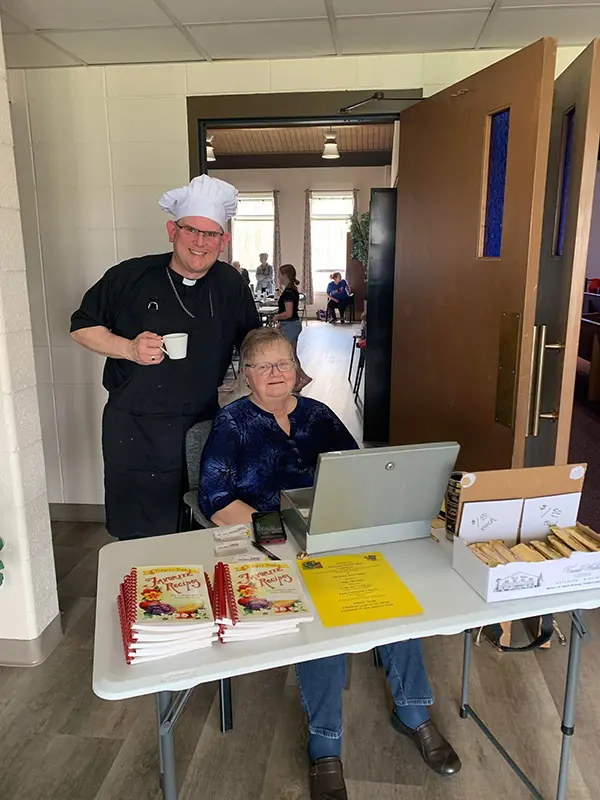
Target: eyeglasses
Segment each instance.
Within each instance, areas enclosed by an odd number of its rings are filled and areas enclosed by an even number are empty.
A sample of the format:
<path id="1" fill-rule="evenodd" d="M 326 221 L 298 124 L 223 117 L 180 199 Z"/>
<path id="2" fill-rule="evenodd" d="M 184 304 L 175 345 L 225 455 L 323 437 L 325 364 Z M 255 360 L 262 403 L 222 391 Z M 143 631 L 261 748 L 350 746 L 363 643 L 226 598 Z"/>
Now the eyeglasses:
<path id="1" fill-rule="evenodd" d="M 276 368 L 281 373 L 289 372 L 294 369 L 296 363 L 294 359 L 285 359 L 274 363 L 266 362 L 255 364 L 246 364 L 245 367 L 255 370 L 256 374 L 263 377 L 272 374 Z"/>
<path id="2" fill-rule="evenodd" d="M 212 231 L 206 231 L 200 230 L 188 225 L 182 225 L 175 221 L 176 226 L 184 233 L 189 236 L 196 237 L 202 235 L 206 239 L 210 241 L 215 241 L 224 234 L 224 232 Z"/>

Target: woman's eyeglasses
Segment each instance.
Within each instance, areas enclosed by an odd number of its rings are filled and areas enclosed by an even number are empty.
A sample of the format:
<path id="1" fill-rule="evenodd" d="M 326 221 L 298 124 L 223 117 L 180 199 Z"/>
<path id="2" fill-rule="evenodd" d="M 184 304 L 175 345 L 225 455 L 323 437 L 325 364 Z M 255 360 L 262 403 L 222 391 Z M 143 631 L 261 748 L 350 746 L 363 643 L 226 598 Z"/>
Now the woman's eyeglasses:
<path id="1" fill-rule="evenodd" d="M 281 373 L 289 372 L 294 369 L 296 363 L 294 359 L 285 359 L 274 363 L 266 362 L 255 364 L 246 364 L 245 367 L 248 368 L 253 369 L 257 375 L 262 376 L 271 375 L 276 368 Z"/>
<path id="2" fill-rule="evenodd" d="M 215 231 L 206 231 L 200 230 L 188 225 L 182 225 L 175 221 L 176 226 L 184 233 L 189 236 L 196 237 L 202 235 L 206 239 L 211 241 L 215 241 L 224 234 L 223 232 Z"/>

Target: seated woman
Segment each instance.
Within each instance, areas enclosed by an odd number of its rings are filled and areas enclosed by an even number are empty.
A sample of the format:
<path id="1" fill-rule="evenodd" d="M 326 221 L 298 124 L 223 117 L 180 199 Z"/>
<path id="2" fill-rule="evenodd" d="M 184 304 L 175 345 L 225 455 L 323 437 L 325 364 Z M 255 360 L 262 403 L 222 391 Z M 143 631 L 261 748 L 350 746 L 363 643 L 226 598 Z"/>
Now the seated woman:
<path id="1" fill-rule="evenodd" d="M 342 277 L 340 272 L 335 272 L 330 276 L 331 280 L 327 287 L 327 299 L 328 297 L 327 309 L 330 323 L 337 323 L 336 310 L 339 310 L 341 323 L 344 323 L 345 310 L 350 301 L 349 295 L 350 291 L 348 284 Z"/>
<path id="2" fill-rule="evenodd" d="M 218 525 L 250 524 L 253 512 L 278 510 L 280 490 L 312 486 L 319 453 L 357 448 L 356 442 L 340 420 L 327 406 L 315 400 L 291 394 L 297 377 L 292 346 L 279 330 L 266 328 L 249 332 L 241 348 L 240 365 L 251 393 L 223 408 L 217 416 L 202 455 L 199 485 L 199 504 L 205 516 Z M 346 655 L 339 655 L 297 664 L 296 671 L 309 728 L 310 790 L 312 800 L 347 800 L 341 760 L 342 692 L 346 682 Z M 459 771 L 461 765 L 458 756 L 430 719 L 427 708 L 434 701 L 423 662 L 420 640 L 410 640 L 381 646 L 378 650 L 388 678 L 394 703 L 391 721 L 398 732 L 411 738 L 428 766 L 440 775 L 450 775 Z"/>

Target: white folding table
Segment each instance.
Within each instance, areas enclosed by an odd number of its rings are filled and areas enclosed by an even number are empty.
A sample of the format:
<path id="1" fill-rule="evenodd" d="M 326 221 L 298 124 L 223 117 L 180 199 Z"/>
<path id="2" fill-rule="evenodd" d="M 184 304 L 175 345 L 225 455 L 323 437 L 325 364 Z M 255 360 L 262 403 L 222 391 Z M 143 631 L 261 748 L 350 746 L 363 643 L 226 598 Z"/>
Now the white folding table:
<path id="1" fill-rule="evenodd" d="M 215 644 L 211 648 L 129 667 L 125 662 L 115 601 L 122 578 L 134 565 L 179 563 L 201 564 L 210 572 L 216 560 L 210 530 L 113 543 L 101 548 L 99 560 L 93 676 L 93 690 L 101 699 L 116 700 L 151 694 L 156 695 L 161 780 L 164 800 L 177 800 L 173 728 L 193 688 L 200 684 L 338 654 L 368 651 L 376 646 L 409 639 L 465 633 L 463 677 L 460 715 L 472 717 L 537 800 L 543 798 L 467 703 L 472 630 L 491 624 L 561 612 L 572 612 L 570 647 L 562 725 L 563 737 L 556 799 L 565 800 L 569 757 L 573 731 L 581 642 L 587 636 L 581 611 L 600 607 L 600 589 L 488 604 L 452 569 L 450 543 L 424 539 L 366 548 L 381 551 L 400 578 L 416 596 L 423 608 L 422 615 L 334 628 L 324 628 L 315 612 L 315 622 L 301 626 L 300 632 L 262 641 Z M 289 543 L 272 549 L 283 558 L 294 559 L 296 551 Z"/>

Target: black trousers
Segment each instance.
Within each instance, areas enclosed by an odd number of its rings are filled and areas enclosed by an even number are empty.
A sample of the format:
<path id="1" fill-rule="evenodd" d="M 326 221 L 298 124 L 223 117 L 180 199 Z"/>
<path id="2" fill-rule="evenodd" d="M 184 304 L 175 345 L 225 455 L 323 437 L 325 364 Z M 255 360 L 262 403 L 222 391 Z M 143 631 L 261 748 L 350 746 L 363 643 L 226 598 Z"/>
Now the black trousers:
<path id="1" fill-rule="evenodd" d="M 333 319 L 337 318 L 336 314 L 336 310 L 339 310 L 340 314 L 340 318 L 344 318 L 345 310 L 349 304 L 343 301 L 335 302 L 334 300 L 330 299 L 327 304 L 327 309 L 330 315 Z"/>

